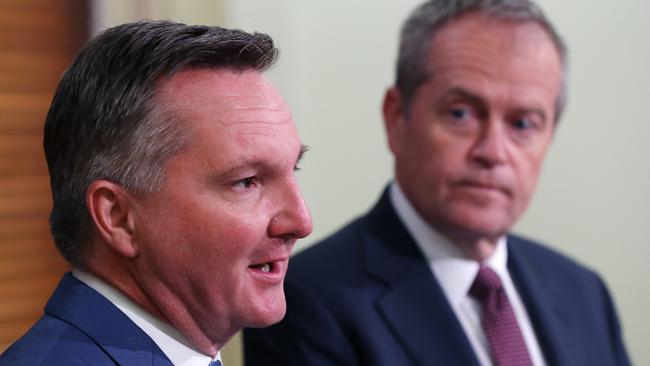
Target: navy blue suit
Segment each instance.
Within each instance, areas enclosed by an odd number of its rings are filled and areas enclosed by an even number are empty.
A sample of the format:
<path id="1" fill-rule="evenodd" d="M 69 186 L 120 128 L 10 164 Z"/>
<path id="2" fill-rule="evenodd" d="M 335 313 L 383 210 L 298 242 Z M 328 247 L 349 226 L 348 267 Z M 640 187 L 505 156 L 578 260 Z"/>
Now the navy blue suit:
<path id="1" fill-rule="evenodd" d="M 29 331 L 0 356 L 0 366 L 44 365 L 63 366 L 86 365 L 143 365 L 172 366 L 171 362 L 148 336 L 114 305 L 96 291 L 67 273 L 63 278 L 44 309 L 45 313 Z"/>
<path id="2" fill-rule="evenodd" d="M 379 203 L 366 215 L 353 222 L 334 235 L 297 255 L 291 261 L 286 281 L 287 315 L 281 323 L 266 329 L 246 329 L 244 333 L 246 366 L 269 365 L 338 365 L 406 366 L 411 365 L 478 365 L 478 361 L 453 311 L 418 247 L 398 218 L 385 191 Z M 588 366 L 629 364 L 613 304 L 603 283 L 597 275 L 559 254 L 539 245 L 515 236 L 508 236 L 508 267 L 529 314 L 548 365 Z"/>

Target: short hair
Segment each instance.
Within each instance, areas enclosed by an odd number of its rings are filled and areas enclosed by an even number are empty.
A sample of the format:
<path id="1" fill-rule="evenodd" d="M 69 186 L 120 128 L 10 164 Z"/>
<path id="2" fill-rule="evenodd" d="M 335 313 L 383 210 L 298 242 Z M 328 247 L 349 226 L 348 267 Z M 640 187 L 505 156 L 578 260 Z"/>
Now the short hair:
<path id="1" fill-rule="evenodd" d="M 167 21 L 137 21 L 107 29 L 85 45 L 61 79 L 46 118 L 44 133 L 44 148 L 48 167 L 53 198 L 53 206 L 49 221 L 53 239 L 62 256 L 74 266 L 83 267 L 91 236 L 92 221 L 85 204 L 85 193 L 93 181 L 103 179 L 119 184 L 132 192 L 141 194 L 159 190 L 164 179 L 164 164 L 187 145 L 189 132 L 179 122 L 180 117 L 167 110 L 157 96 L 159 82 L 184 69 L 204 68 L 264 71 L 275 62 L 278 52 L 269 36 L 261 33 L 250 33 L 213 26 L 189 25 Z"/>
<path id="2" fill-rule="evenodd" d="M 460 17 L 469 13 L 480 13 L 493 18 L 521 22 L 533 22 L 538 24 L 548 33 L 558 52 L 562 65 L 562 82 L 561 89 L 556 102 L 556 111 L 555 120 L 557 121 L 565 107 L 568 91 L 568 52 L 564 41 L 547 18 L 541 8 L 531 1 L 527 0 L 432 0 L 424 3 L 415 9 L 402 26 L 400 40 L 395 85 L 402 97 L 402 105 L 408 113 L 412 99 L 420 86 L 430 78 L 434 70 L 428 70 L 427 66 L 432 40 L 443 26 Z"/>

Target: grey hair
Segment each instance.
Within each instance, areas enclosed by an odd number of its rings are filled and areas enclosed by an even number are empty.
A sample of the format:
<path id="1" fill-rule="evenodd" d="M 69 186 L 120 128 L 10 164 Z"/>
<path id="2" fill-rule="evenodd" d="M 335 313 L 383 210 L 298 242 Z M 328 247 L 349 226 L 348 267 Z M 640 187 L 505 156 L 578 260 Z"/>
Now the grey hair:
<path id="1" fill-rule="evenodd" d="M 50 218 L 50 227 L 55 244 L 65 259 L 74 266 L 83 267 L 90 240 L 92 222 L 85 203 L 85 194 L 90 184 L 97 180 L 107 180 L 118 184 L 133 193 L 142 194 L 158 190 L 164 182 L 164 167 L 167 160 L 185 147 L 191 136 L 180 120 L 184 117 L 170 109 L 159 94 L 159 84 L 181 70 L 198 68 L 264 71 L 275 62 L 278 52 L 268 35 L 216 27 L 184 24 L 166 21 L 141 21 L 120 25 L 106 30 L 86 45 L 63 76 L 55 94 L 46 119 L 44 131 L 44 145 L 53 197 L 53 206 Z"/>
<path id="2" fill-rule="evenodd" d="M 564 41 L 539 6 L 528 0 L 432 0 L 424 3 L 414 10 L 402 26 L 400 40 L 395 85 L 402 97 L 402 105 L 408 114 L 411 102 L 418 88 L 430 78 L 433 71 L 426 68 L 432 40 L 440 29 L 445 25 L 463 15 L 474 12 L 481 13 L 494 18 L 522 22 L 533 22 L 539 24 L 549 35 L 559 54 L 562 65 L 561 89 L 556 102 L 556 108 L 555 121 L 559 119 L 566 105 L 568 93 L 568 51 Z"/>

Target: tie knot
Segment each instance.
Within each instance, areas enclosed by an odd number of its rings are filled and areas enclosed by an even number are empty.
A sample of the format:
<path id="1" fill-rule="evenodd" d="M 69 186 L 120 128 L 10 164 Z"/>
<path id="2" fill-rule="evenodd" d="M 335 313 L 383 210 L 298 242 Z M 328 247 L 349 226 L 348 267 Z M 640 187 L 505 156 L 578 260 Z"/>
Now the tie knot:
<path id="1" fill-rule="evenodd" d="M 214 360 L 216 361 L 212 361 L 209 366 L 222 366 L 222 363 L 218 360 Z"/>
<path id="2" fill-rule="evenodd" d="M 470 289 L 470 294 L 478 299 L 482 301 L 486 299 L 488 295 L 493 293 L 502 289 L 502 284 L 500 279 L 496 272 L 489 268 L 482 265 Z"/>

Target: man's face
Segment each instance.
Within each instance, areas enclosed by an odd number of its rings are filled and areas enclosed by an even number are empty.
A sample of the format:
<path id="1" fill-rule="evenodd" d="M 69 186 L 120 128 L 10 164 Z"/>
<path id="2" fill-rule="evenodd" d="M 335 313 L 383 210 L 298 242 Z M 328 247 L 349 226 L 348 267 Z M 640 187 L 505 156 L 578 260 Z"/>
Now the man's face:
<path id="1" fill-rule="evenodd" d="M 224 335 L 230 336 L 245 326 L 260 327 L 278 322 L 285 314 L 283 283 L 291 250 L 296 240 L 309 234 L 312 229 L 311 219 L 298 187 L 294 173 L 303 150 L 287 105 L 275 89 L 260 73 L 253 71 L 238 73 L 227 70 L 193 70 L 181 72 L 161 84 L 162 103 L 180 118 L 181 127 L 190 131 L 188 147 L 166 162 L 164 183 L 160 191 L 136 197 L 135 202 L 138 223 L 134 235 L 140 251 L 133 268 L 134 275 L 146 294 L 177 329 L 197 325 L 210 339 L 225 342 Z"/>
<path id="2" fill-rule="evenodd" d="M 534 190 L 545 154 L 553 135 L 556 100 L 561 86 L 561 64 L 558 53 L 551 40 L 541 27 L 533 23 L 516 23 L 489 19 L 473 13 L 444 26 L 432 41 L 428 66 L 432 76 L 415 93 L 408 113 L 398 108 L 392 119 L 387 115 L 386 124 L 390 146 L 396 158 L 396 176 L 406 195 L 427 222 L 450 237 L 473 240 L 483 238 L 495 239 L 507 232 L 524 211 Z"/>

